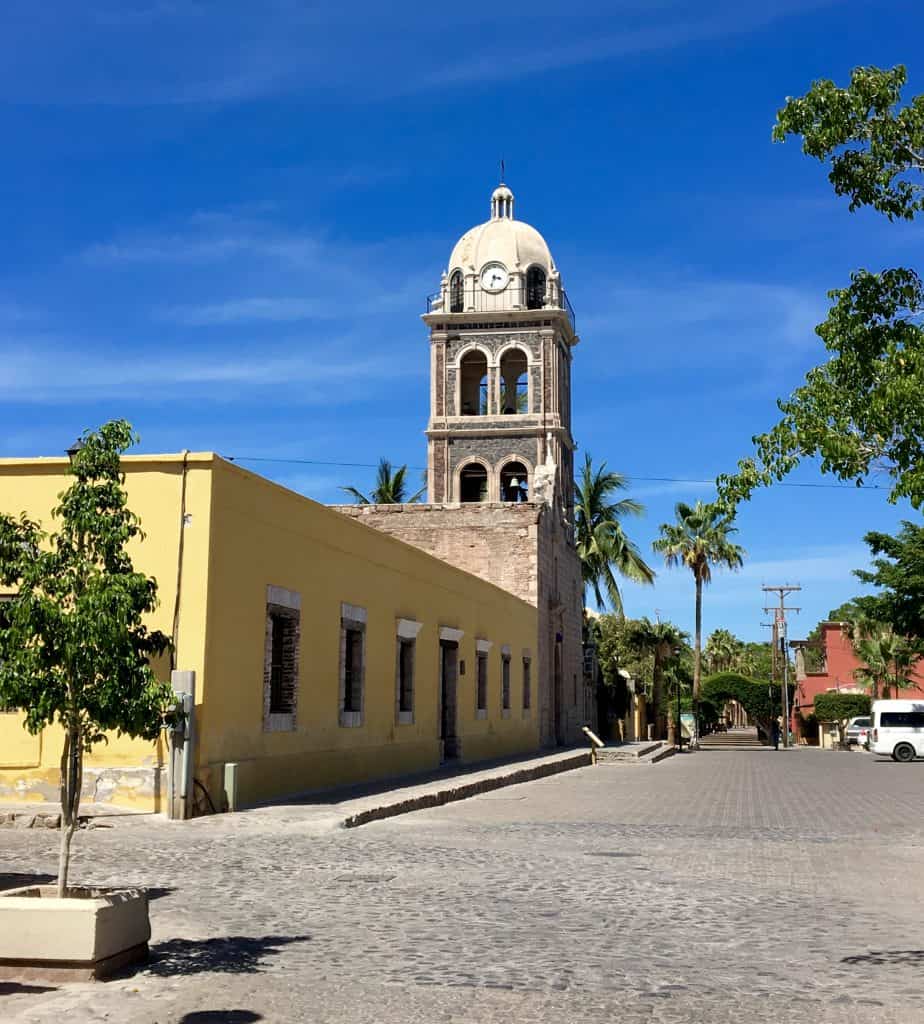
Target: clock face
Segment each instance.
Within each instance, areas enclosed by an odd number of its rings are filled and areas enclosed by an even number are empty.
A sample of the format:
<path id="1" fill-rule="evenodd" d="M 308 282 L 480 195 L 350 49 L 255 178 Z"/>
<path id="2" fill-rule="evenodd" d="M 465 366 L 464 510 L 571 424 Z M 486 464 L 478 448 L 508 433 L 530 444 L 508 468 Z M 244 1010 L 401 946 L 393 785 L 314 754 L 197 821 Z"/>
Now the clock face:
<path id="1" fill-rule="evenodd" d="M 509 281 L 509 274 L 505 267 L 499 263 L 489 263 L 482 269 L 480 277 L 482 286 L 486 291 L 493 292 L 498 292 L 504 289 L 507 285 Z"/>

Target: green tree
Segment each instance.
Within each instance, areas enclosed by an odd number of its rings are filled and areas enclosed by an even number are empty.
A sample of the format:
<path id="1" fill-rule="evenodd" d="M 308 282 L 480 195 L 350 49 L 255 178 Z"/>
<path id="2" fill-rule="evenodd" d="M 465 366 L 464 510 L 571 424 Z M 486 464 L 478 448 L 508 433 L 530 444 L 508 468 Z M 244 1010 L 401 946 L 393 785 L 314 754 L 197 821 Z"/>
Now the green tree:
<path id="1" fill-rule="evenodd" d="M 912 675 L 912 669 L 917 660 L 917 655 L 911 643 L 888 625 L 867 620 L 846 624 L 845 631 L 850 638 L 853 649 L 862 666 L 854 671 L 855 680 L 868 690 L 872 699 L 888 699 L 902 689 L 916 688 Z"/>
<path id="2" fill-rule="evenodd" d="M 733 666 L 737 666 L 743 652 L 743 646 L 740 640 L 729 631 L 725 629 L 716 629 L 708 638 L 705 646 L 704 653 L 708 668 L 711 673 L 731 670 Z"/>
<path id="3" fill-rule="evenodd" d="M 881 588 L 879 594 L 860 597 L 854 601 L 866 617 L 890 624 L 899 634 L 916 640 L 918 649 L 924 648 L 924 527 L 904 520 L 897 536 L 874 531 L 866 534 L 864 539 L 876 557 L 872 560 L 873 571 L 857 570 L 853 573 L 863 582 Z"/>
<path id="4" fill-rule="evenodd" d="M 393 504 L 416 503 L 426 490 L 426 485 L 411 496 L 407 497 L 406 464 L 394 470 L 389 460 L 381 458 L 378 466 L 375 487 L 369 498 L 353 486 L 344 486 L 340 489 L 353 497 L 357 504 L 367 505 L 374 504 Z"/>
<path id="5" fill-rule="evenodd" d="M 652 622 L 647 617 L 631 622 L 626 631 L 626 644 L 638 655 L 652 657 L 651 690 L 651 712 L 649 718 L 656 726 L 660 739 L 664 736 L 666 714 L 664 684 L 664 668 L 674 657 L 674 651 L 679 648 L 681 653 L 687 644 L 688 636 L 671 622 Z"/>
<path id="6" fill-rule="evenodd" d="M 778 403 L 783 418 L 768 432 L 754 437 L 755 455 L 739 462 L 737 474 L 719 477 L 720 499 L 729 506 L 749 498 L 755 489 L 785 477 L 804 457 L 819 458 L 822 471 L 861 486 L 871 472 L 884 469 L 891 478 L 890 502 L 905 497 L 918 509 L 924 502 L 924 332 L 919 321 L 924 308 L 924 286 L 915 271 L 898 267 L 874 274 L 862 269 L 852 275 L 851 286 L 828 293 L 834 302 L 825 321 L 815 329 L 829 355 L 786 400 Z M 893 218 L 913 219 L 924 207 L 921 173 L 924 169 L 924 96 L 915 97 L 909 106 L 900 107 L 900 91 L 907 77 L 903 66 L 890 69 L 856 68 L 846 90 L 826 80 L 815 82 L 805 97 L 790 98 L 778 114 L 773 137 L 779 142 L 792 135 L 801 136 L 803 152 L 832 166 L 828 177 L 838 194 L 849 196 L 851 211 L 866 205 Z"/>
<path id="7" fill-rule="evenodd" d="M 584 588 L 592 591 L 598 608 L 604 607 L 604 592 L 614 611 L 622 615 L 624 607 L 616 576 L 647 584 L 652 584 L 656 575 L 644 560 L 635 544 L 626 536 L 621 520 L 628 515 L 641 515 L 645 508 L 631 498 L 613 499 L 615 495 L 627 488 L 627 480 L 619 474 L 607 471 L 605 462 L 594 468 L 590 454 L 586 454 L 580 478 L 575 487 L 575 526 L 577 551 L 581 561 Z"/>
<path id="8" fill-rule="evenodd" d="M 846 741 L 845 732 L 848 721 L 854 717 L 870 714 L 871 706 L 871 701 L 869 696 L 863 694 L 834 692 L 824 692 L 816 695 L 814 699 L 814 714 L 817 721 L 824 722 L 834 722 L 838 725 L 839 743 L 840 747 L 846 747 Z"/>
<path id="9" fill-rule="evenodd" d="M 697 700 L 700 694 L 702 647 L 702 588 L 711 581 L 712 566 L 723 566 L 733 570 L 743 565 L 744 550 L 728 538 L 738 530 L 732 525 L 732 517 L 721 511 L 718 506 L 698 501 L 694 507 L 682 502 L 675 506 L 676 523 L 660 525 L 660 536 L 653 544 L 654 549 L 663 555 L 669 567 L 684 566 L 692 572 L 695 585 L 695 612 L 693 698 Z"/>
<path id="10" fill-rule="evenodd" d="M 174 698 L 169 685 L 156 679 L 149 662 L 167 651 L 169 638 L 144 626 L 142 618 L 156 607 L 156 581 L 135 571 L 125 545 L 142 535 L 139 519 L 128 509 L 119 457 L 135 439 L 128 423 L 116 420 L 83 437 L 84 447 L 75 454 L 69 471 L 75 480 L 60 496 L 51 516 L 60 523 L 56 531 L 47 535 L 23 513 L 18 519 L 0 514 L 0 583 L 16 593 L 7 603 L 0 629 L 0 706 L 25 711 L 24 727 L 34 734 L 58 721 L 64 732 L 61 772 L 62 822 L 57 895 L 67 894 L 71 839 L 78 822 L 84 755 L 110 731 L 154 741 L 167 719 L 173 719 Z"/>
<path id="11" fill-rule="evenodd" d="M 729 700 L 736 700 L 744 709 L 750 720 L 755 721 L 766 736 L 770 735 L 772 720 L 782 715 L 782 687 L 778 684 L 749 678 L 739 673 L 720 673 L 703 679 L 701 691 L 702 699 L 720 708 Z M 788 687 L 791 707 L 795 687 L 791 683 Z"/>

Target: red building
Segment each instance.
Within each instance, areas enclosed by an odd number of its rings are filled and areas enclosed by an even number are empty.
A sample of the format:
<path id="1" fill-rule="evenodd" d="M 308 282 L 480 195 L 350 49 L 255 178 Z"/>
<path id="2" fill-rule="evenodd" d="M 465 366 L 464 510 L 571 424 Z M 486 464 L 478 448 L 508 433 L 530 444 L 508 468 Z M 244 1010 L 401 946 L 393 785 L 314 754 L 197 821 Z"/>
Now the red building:
<path id="1" fill-rule="evenodd" d="M 805 672 L 805 648 L 818 646 L 804 641 L 798 641 L 793 644 L 795 656 L 796 687 L 793 703 L 792 728 L 798 737 L 801 724 L 798 717 L 810 715 L 813 711 L 815 695 L 829 691 L 868 692 L 856 682 L 854 672 L 863 665 L 854 652 L 851 642 L 844 634 L 841 622 L 827 622 L 820 625 L 821 635 L 820 645 L 823 653 L 823 670 L 816 672 Z M 907 699 L 919 699 L 924 691 L 924 661 L 918 663 L 913 675 L 917 688 L 904 689 L 890 696 Z"/>

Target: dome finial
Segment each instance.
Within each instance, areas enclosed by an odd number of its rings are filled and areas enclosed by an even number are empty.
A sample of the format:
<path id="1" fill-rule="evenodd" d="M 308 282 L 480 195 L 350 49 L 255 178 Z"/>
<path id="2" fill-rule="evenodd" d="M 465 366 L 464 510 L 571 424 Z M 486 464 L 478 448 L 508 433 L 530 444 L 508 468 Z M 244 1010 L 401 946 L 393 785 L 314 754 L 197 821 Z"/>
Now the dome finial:
<path id="1" fill-rule="evenodd" d="M 514 197 L 512 192 L 502 181 L 494 191 L 491 198 L 491 220 L 507 219 L 513 220 L 513 209 Z M 503 170 L 503 161 L 501 161 L 502 168 Z"/>

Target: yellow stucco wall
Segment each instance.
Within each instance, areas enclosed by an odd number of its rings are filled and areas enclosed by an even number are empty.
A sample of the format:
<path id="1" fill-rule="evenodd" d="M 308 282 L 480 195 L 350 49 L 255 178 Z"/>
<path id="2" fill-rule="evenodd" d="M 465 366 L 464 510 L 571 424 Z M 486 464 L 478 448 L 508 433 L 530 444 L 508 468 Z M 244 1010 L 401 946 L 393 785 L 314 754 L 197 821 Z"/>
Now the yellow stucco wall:
<path id="1" fill-rule="evenodd" d="M 535 669 L 536 609 L 509 594 L 418 550 L 219 459 L 214 469 L 207 673 L 203 681 L 198 772 L 213 793 L 219 792 L 222 764 L 238 763 L 239 802 L 247 804 L 281 795 L 431 768 L 438 765 L 439 627 L 448 626 L 465 631 L 458 650 L 467 672 L 458 682 L 457 727 L 465 761 L 535 750 L 539 744 Z M 301 634 L 296 724 L 294 732 L 263 731 L 264 645 L 268 585 L 299 593 Z M 364 725 L 354 728 L 339 725 L 340 619 L 342 602 L 367 611 Z M 396 618 L 413 619 L 424 624 L 417 638 L 413 725 L 396 724 Z M 476 719 L 476 637 L 494 641 L 489 656 L 488 718 Z M 522 713 L 522 649 L 533 651 L 533 709 L 528 718 Z M 511 649 L 511 710 L 508 718 L 501 715 L 501 645 Z"/>
<path id="2" fill-rule="evenodd" d="M 146 539 L 134 542 L 130 549 L 136 568 L 157 579 L 159 606 L 147 624 L 171 634 L 176 593 L 181 515 L 182 456 L 129 456 L 124 461 L 129 507 L 141 516 Z M 177 652 L 179 665 L 202 672 L 206 630 L 206 580 L 212 455 L 195 453 L 186 458 L 186 508 L 189 520 L 184 532 L 182 600 Z M 160 810 L 157 768 L 164 764 L 164 746 L 112 735 L 86 758 L 83 799 L 111 802 L 144 810 Z M 24 730 L 20 713 L 0 714 L 0 802 L 57 800 L 63 732 L 55 726 L 34 737 Z M 15 515 L 25 512 L 49 531 L 55 529 L 50 510 L 57 504 L 57 497 L 69 485 L 65 458 L 24 460 L 0 459 L 0 512 Z M 169 679 L 168 659 L 154 667 L 160 678 Z"/>
<path id="3" fill-rule="evenodd" d="M 534 750 L 539 746 L 536 609 L 494 586 L 210 454 L 181 456 L 135 456 L 124 459 L 129 506 L 140 516 L 146 537 L 131 548 L 135 567 L 157 579 L 160 605 L 147 624 L 171 634 L 179 568 L 182 580 L 175 666 L 197 672 L 198 776 L 219 804 L 224 764 L 238 763 L 240 806 L 276 796 L 432 768 L 438 764 L 439 627 L 464 630 L 458 653 L 467 671 L 458 681 L 457 728 L 466 762 Z M 301 595 L 301 636 L 296 730 L 288 732 L 263 731 L 263 673 L 267 585 L 283 587 Z M 84 798 L 159 811 L 165 746 L 112 736 L 86 760 Z M 56 800 L 62 737 L 60 728 L 47 728 L 39 738 L 24 733 L 20 714 L 0 714 L 0 802 Z M 0 460 L 0 513 L 24 512 L 52 529 L 50 511 L 68 483 L 65 459 Z M 367 609 L 364 721 L 362 727 L 346 728 L 339 724 L 339 654 L 341 601 Z M 414 724 L 396 724 L 396 618 L 422 622 L 417 641 Z M 491 640 L 487 719 L 476 718 L 476 637 Z M 501 714 L 501 645 L 511 650 L 511 708 L 508 717 Z M 522 650 L 533 652 L 532 712 L 522 712 Z M 156 666 L 159 677 L 169 678 L 168 662 Z M 185 527 L 181 496 L 185 465 Z"/>

